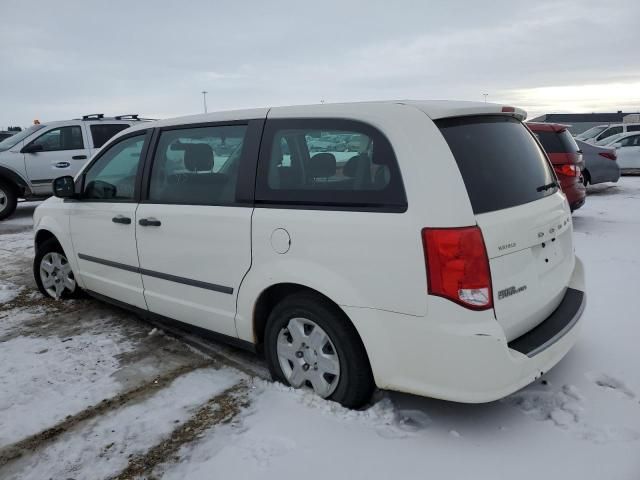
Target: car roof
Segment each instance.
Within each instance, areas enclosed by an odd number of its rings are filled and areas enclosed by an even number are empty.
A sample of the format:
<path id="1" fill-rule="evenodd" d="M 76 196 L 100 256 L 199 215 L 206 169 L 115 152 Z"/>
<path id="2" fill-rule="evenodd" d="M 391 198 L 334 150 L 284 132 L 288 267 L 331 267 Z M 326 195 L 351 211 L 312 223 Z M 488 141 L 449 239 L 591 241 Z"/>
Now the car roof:
<path id="1" fill-rule="evenodd" d="M 329 103 L 305 105 L 267 107 L 261 108 L 213 112 L 154 121 L 153 127 L 162 127 L 223 121 L 232 121 L 263 118 L 268 114 L 270 118 L 304 117 L 327 116 L 331 113 L 337 115 L 350 115 L 356 116 L 378 113 L 387 109 L 391 110 L 401 106 L 407 106 L 418 109 L 434 120 L 450 117 L 489 114 L 497 114 L 514 116 L 522 120 L 526 119 L 526 112 L 521 109 L 500 104 L 480 102 L 436 100 L 387 100 L 383 101 L 352 102 L 348 103 Z M 142 124 L 133 126 L 127 132 L 146 129 L 149 125 Z"/>
<path id="2" fill-rule="evenodd" d="M 102 117 L 104 118 L 74 119 L 51 121 L 43 121 L 32 125 L 41 125 L 42 127 L 61 126 L 67 125 L 71 123 L 76 124 L 79 122 L 104 122 L 120 124 L 126 124 L 128 125 L 134 123 L 136 124 L 141 123 L 147 123 L 147 120 L 143 119 L 138 120 L 126 119 L 117 119 L 113 117 Z"/>

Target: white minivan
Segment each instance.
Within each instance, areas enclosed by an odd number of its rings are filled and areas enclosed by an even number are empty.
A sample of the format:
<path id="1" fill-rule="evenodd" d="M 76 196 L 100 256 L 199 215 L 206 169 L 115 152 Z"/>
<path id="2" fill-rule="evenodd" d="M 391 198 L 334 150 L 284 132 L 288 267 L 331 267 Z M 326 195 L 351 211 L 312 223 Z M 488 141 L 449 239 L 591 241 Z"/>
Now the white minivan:
<path id="1" fill-rule="evenodd" d="M 391 101 L 364 103 L 283 107 L 204 114 L 135 126 L 110 140 L 75 178 L 61 177 L 54 182 L 55 196 L 36 208 L 34 275 L 43 294 L 59 299 L 83 292 L 139 313 L 209 331 L 232 343 L 264 354 L 274 378 L 294 387 L 310 387 L 319 395 L 353 408 L 367 403 L 375 387 L 464 402 L 486 402 L 504 397 L 537 379 L 562 359 L 574 343 L 586 299 L 582 264 L 573 251 L 571 212 L 542 147 L 522 122 L 526 113 L 513 107 L 482 103 L 439 101 Z"/>

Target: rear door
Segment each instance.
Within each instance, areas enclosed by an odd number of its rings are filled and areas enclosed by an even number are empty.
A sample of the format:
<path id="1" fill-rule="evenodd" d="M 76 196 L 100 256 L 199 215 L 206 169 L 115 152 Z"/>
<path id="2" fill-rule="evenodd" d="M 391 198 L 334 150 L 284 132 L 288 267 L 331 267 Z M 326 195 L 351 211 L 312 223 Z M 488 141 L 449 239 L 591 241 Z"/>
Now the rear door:
<path id="1" fill-rule="evenodd" d="M 435 121 L 449 145 L 463 177 L 478 224 L 482 230 L 490 262 L 495 314 L 509 341 L 516 338 L 544 320 L 561 302 L 574 266 L 571 217 L 567 202 L 555 184 L 556 180 L 545 154 L 527 128 L 518 120 L 505 116 L 478 116 L 446 119 Z"/>
<path id="2" fill-rule="evenodd" d="M 232 337 L 237 337 L 234 321 L 238 288 L 251 263 L 251 219 L 253 208 L 253 184 L 263 120 L 162 128 L 159 132 L 154 157 L 148 173 L 148 196 L 138 208 L 135 225 L 145 299 L 150 311 Z"/>

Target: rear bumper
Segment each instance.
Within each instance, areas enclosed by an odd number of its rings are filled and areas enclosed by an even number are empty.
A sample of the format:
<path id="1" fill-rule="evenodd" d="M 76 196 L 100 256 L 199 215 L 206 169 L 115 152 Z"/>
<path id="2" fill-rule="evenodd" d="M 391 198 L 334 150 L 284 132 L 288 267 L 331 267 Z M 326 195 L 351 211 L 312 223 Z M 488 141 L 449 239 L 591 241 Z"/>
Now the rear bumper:
<path id="1" fill-rule="evenodd" d="M 563 192 L 566 196 L 571 209 L 573 211 L 581 207 L 585 203 L 586 197 L 586 188 L 583 184 L 580 177 L 579 179 L 575 177 L 567 180 L 561 177 L 561 187 Z"/>
<path id="2" fill-rule="evenodd" d="M 359 331 L 368 353 L 377 385 L 381 388 L 467 403 L 479 403 L 493 401 L 504 397 L 531 383 L 559 362 L 576 342 L 580 325 L 580 319 L 586 303 L 582 262 L 576 257 L 576 264 L 563 302 L 546 320 L 529 332 L 508 343 L 501 328 L 490 312 L 469 312 L 437 297 L 427 317 L 413 317 L 389 312 L 343 307 Z"/>

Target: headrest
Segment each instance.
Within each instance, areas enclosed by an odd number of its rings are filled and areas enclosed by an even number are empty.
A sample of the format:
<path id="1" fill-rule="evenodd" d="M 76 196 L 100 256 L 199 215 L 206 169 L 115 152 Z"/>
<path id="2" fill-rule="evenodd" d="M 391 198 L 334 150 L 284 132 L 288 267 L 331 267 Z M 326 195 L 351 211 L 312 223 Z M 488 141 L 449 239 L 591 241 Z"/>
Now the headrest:
<path id="1" fill-rule="evenodd" d="M 186 144 L 184 147 L 184 165 L 187 170 L 196 172 L 201 171 L 212 171 L 214 164 L 214 156 L 213 149 L 208 144 Z"/>
<path id="2" fill-rule="evenodd" d="M 334 155 L 330 153 L 322 152 L 324 153 L 319 153 L 310 158 L 308 173 L 311 178 L 326 178 L 335 176 L 336 172 L 336 159 Z"/>
<path id="3" fill-rule="evenodd" d="M 345 164 L 343 168 L 343 175 L 348 177 L 355 178 L 357 175 L 359 170 L 365 161 L 368 166 L 369 162 L 368 156 L 362 154 L 351 157 Z"/>

